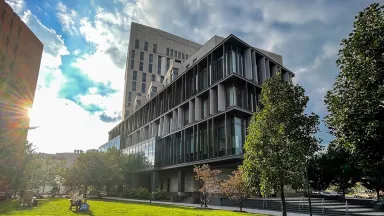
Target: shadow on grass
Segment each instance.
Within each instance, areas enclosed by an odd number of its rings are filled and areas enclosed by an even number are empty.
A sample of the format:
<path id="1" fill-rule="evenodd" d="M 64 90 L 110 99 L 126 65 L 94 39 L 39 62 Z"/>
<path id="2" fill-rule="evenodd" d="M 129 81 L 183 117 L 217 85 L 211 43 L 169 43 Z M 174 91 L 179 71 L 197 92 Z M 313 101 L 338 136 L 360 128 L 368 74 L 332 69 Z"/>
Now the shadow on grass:
<path id="1" fill-rule="evenodd" d="M 38 200 L 38 204 L 37 207 L 22 207 L 21 209 L 21 201 L 19 200 L 11 200 L 3 202 L 0 202 L 0 215 L 7 214 L 9 214 L 14 211 L 29 211 L 33 209 L 33 208 L 37 208 L 39 207 L 50 201 L 47 199 L 36 199 Z"/>
<path id="2" fill-rule="evenodd" d="M 132 204 L 145 206 L 147 205 L 160 207 L 169 208 L 175 208 L 185 210 L 191 210 L 204 212 L 205 211 L 226 211 L 240 213 L 249 214 L 249 213 L 245 211 L 239 212 L 241 211 L 233 211 L 217 209 L 205 208 L 196 207 L 192 206 L 185 206 L 173 204 L 163 204 L 157 203 L 143 202 L 138 201 L 138 202 L 133 201 L 115 200 L 97 199 L 92 199 L 92 200 L 104 202 L 117 203 L 123 203 L 128 204 L 126 203 Z"/>

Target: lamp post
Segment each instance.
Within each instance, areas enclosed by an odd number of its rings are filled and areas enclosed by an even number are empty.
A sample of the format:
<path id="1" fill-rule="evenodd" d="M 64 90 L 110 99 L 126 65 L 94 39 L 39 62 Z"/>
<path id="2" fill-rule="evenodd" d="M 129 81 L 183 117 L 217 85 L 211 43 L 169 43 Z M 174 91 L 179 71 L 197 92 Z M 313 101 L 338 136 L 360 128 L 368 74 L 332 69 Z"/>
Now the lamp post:
<path id="1" fill-rule="evenodd" d="M 312 212 L 311 199 L 310 189 L 309 182 L 309 173 L 308 173 L 310 161 L 311 157 L 309 157 L 311 156 L 307 157 L 307 163 L 305 173 L 306 173 L 306 177 L 307 191 L 309 204 L 310 216 L 312 216 Z"/>
<path id="2" fill-rule="evenodd" d="M 306 175 L 307 187 L 307 191 L 309 203 L 310 216 L 312 216 L 312 212 L 311 201 L 311 196 L 310 192 L 309 179 L 308 175 L 309 163 L 306 169 Z"/>

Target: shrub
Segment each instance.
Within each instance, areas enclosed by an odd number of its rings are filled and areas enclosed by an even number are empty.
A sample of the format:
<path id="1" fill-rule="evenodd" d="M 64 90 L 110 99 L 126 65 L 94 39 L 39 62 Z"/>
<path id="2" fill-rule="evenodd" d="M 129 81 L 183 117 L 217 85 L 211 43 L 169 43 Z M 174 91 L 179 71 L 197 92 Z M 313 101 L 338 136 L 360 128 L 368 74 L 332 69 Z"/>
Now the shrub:
<path id="1" fill-rule="evenodd" d="M 167 198 L 164 193 L 165 192 L 157 190 L 153 192 L 152 191 L 153 199 L 156 200 L 163 200 L 167 199 Z"/>
<path id="2" fill-rule="evenodd" d="M 123 192 L 123 197 L 128 198 L 137 198 L 137 190 L 135 189 L 128 189 Z"/>
<path id="3" fill-rule="evenodd" d="M 139 188 L 137 191 L 137 198 L 140 199 L 150 199 L 150 193 L 149 193 L 147 188 Z"/>

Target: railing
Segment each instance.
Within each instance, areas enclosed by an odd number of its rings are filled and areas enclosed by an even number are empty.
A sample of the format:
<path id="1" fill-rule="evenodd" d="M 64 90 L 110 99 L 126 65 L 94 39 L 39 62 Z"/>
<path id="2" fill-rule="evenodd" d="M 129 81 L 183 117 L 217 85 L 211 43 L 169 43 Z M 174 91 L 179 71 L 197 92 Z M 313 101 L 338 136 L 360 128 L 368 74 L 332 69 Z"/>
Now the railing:
<path id="1" fill-rule="evenodd" d="M 300 200 L 299 207 L 299 212 L 301 212 L 301 207 L 302 205 L 305 206 L 305 201 L 303 205 L 303 202 L 304 196 L 302 196 Z"/>
<path id="2" fill-rule="evenodd" d="M 324 205 L 324 198 L 322 198 L 321 208 L 322 210 L 322 216 L 324 214 L 324 210 L 325 206 Z"/>

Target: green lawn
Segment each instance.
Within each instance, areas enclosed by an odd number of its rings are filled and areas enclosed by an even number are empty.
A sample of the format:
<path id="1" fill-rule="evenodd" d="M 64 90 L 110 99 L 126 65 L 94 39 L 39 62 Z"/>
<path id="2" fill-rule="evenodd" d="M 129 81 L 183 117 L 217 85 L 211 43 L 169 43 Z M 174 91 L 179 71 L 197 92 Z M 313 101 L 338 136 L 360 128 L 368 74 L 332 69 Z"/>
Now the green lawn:
<path id="1" fill-rule="evenodd" d="M 94 215 L 120 215 L 139 216 L 158 215 L 165 216 L 163 215 L 180 216 L 191 215 L 195 216 L 199 215 L 216 216 L 240 216 L 257 215 L 255 214 L 241 213 L 226 211 L 203 209 L 170 205 L 146 204 L 125 202 L 101 200 L 89 200 L 90 207 L 90 211 L 86 212 L 72 212 L 68 210 L 69 204 L 68 200 L 58 198 L 56 199 L 47 199 L 39 200 L 39 205 L 29 210 L 21 210 L 18 201 L 0 202 L 0 215 L 30 215 L 34 216 L 41 215 Z"/>

